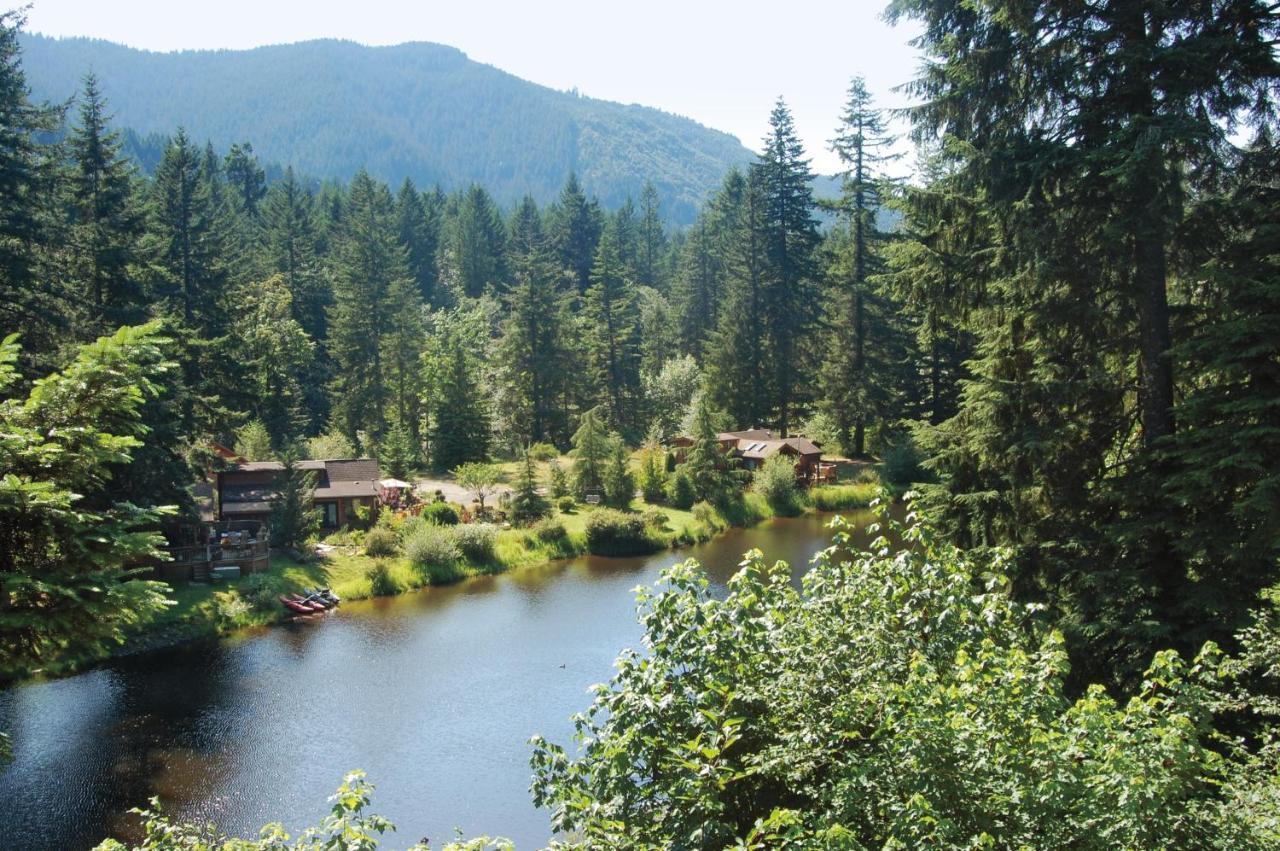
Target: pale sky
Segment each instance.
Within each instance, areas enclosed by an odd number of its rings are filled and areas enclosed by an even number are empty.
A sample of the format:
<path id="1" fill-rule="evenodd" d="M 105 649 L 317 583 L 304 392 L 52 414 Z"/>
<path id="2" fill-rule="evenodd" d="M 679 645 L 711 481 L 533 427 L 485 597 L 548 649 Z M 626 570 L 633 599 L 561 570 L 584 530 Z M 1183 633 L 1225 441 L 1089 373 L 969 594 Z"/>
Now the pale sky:
<path id="1" fill-rule="evenodd" d="M 881 106 L 896 107 L 907 102 L 891 89 L 913 77 L 919 59 L 907 42 L 916 32 L 911 23 L 892 27 L 880 18 L 887 2 L 802 2 L 716 2 L 656 0 L 628 3 L 561 0 L 418 2 L 383 0 L 223 0 L 206 4 L 177 0 L 34 0 L 28 19 L 28 30 L 55 36 L 92 36 L 151 50 L 242 48 L 328 37 L 345 38 L 373 46 L 426 40 L 457 47 L 473 58 L 540 84 L 564 90 L 576 87 L 583 95 L 662 108 L 738 136 L 749 148 L 758 149 L 773 102 L 779 94 L 787 100 L 816 172 L 839 171 L 838 159 L 828 150 L 851 76 L 862 74 Z"/>

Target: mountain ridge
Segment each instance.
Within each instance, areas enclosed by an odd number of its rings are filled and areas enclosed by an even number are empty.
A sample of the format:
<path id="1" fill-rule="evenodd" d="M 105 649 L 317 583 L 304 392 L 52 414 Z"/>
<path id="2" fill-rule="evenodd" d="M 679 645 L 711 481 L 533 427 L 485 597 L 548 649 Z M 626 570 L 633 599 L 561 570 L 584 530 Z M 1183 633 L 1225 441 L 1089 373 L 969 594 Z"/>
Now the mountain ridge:
<path id="1" fill-rule="evenodd" d="M 251 142 L 263 162 L 289 165 L 313 177 L 347 179 L 362 167 L 378 178 L 397 183 L 407 176 L 420 186 L 438 184 L 447 190 L 480 182 L 507 206 L 527 193 L 543 204 L 553 199 L 571 170 L 606 207 L 617 207 L 629 196 L 637 199 L 646 178 L 654 182 L 671 223 L 687 224 L 730 167 L 747 163 L 754 155 L 737 138 L 666 110 L 593 98 L 532 83 L 494 66 L 473 60 L 457 47 L 424 41 L 374 47 L 334 38 L 244 49 L 149 51 L 95 38 L 23 34 L 23 65 L 34 98 L 60 102 L 71 98 L 90 69 L 98 76 L 116 125 L 139 136 L 173 133 L 179 127 L 223 150 L 234 142 Z"/>

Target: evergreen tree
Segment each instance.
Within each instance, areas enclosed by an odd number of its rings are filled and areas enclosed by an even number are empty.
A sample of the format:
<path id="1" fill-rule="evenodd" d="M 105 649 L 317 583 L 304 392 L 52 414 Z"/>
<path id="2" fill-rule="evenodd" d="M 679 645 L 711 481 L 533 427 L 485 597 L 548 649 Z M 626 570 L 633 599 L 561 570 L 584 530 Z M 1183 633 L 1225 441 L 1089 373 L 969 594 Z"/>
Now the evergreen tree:
<path id="1" fill-rule="evenodd" d="M 405 342 L 406 335 L 411 336 L 418 309 L 416 290 L 408 274 L 405 252 L 398 239 L 394 221 L 394 206 L 389 190 L 361 171 L 353 180 L 335 261 L 334 304 L 329 317 L 329 348 L 336 366 L 332 389 L 334 413 L 350 439 L 363 431 L 377 439 L 385 430 L 390 413 L 404 420 L 414 388 L 407 371 L 416 371 L 417 351 L 403 352 L 405 346 L 416 346 L 417 341 Z"/>
<path id="2" fill-rule="evenodd" d="M 567 475 L 562 467 L 554 458 L 549 464 L 550 487 L 551 493 L 554 498 L 559 499 L 570 495 L 570 489 Z"/>
<path id="3" fill-rule="evenodd" d="M 503 323 L 499 351 L 502 379 L 514 407 L 512 419 L 520 427 L 518 438 L 525 442 L 552 442 L 563 446 L 568 437 L 569 387 L 574 370 L 571 315 L 567 296 L 557 285 L 557 278 L 551 265 L 542 259 L 535 257 L 520 262 L 515 284 L 506 302 L 507 317 Z"/>
<path id="4" fill-rule="evenodd" d="M 809 364 L 808 337 L 816 318 L 817 306 L 815 251 L 819 238 L 813 213 L 815 206 L 811 190 L 813 177 L 789 111 L 780 98 L 770 116 L 770 127 L 759 162 L 753 165 L 762 203 L 760 235 L 765 262 L 762 291 L 773 374 L 771 406 L 782 434 L 787 436 L 796 404 L 802 400 L 803 387 L 797 387 L 797 378 L 805 373 Z"/>
<path id="5" fill-rule="evenodd" d="M 407 479 L 420 464 L 420 454 L 417 443 L 409 429 L 398 422 L 390 427 L 378 446 L 378 461 L 383 472 L 392 478 Z"/>
<path id="6" fill-rule="evenodd" d="M 729 419 L 740 426 L 757 427 L 768 421 L 771 401 L 775 396 L 776 371 L 772 367 L 774 352 L 768 332 L 770 325 L 767 285 L 769 269 L 764 248 L 764 201 L 760 183 L 761 171 L 753 170 L 747 179 L 736 221 L 727 225 L 731 240 L 727 262 L 729 272 L 724 283 L 725 292 L 718 321 L 706 343 L 705 371 L 708 402 L 728 415 Z"/>
<path id="7" fill-rule="evenodd" d="M 271 543 L 275 547 L 300 548 L 310 537 L 318 532 L 321 524 L 320 513 L 314 507 L 313 496 L 316 485 L 316 472 L 298 468 L 301 452 L 295 445 L 288 445 L 281 454 L 280 458 L 283 468 L 277 481 L 279 485 L 277 496 L 273 503 L 269 524 Z"/>
<path id="8" fill-rule="evenodd" d="M 519 524 L 526 524 L 546 516 L 550 511 L 550 506 L 546 499 L 539 493 L 535 466 L 531 454 L 526 450 L 523 454 L 523 463 L 513 493 L 511 503 L 511 513 L 513 521 Z"/>
<path id="9" fill-rule="evenodd" d="M 327 337 L 327 311 L 332 301 L 332 292 L 322 273 L 318 256 L 314 217 L 314 200 L 289 166 L 281 180 L 269 189 L 261 205 L 262 230 L 266 265 L 270 274 L 281 274 L 292 296 L 291 303 L 294 317 L 313 340 L 322 341 Z"/>
<path id="10" fill-rule="evenodd" d="M 266 429 L 272 446 L 281 447 L 290 444 L 313 426 L 306 404 L 305 384 L 311 371 L 316 348 L 298 321 L 293 318 L 292 297 L 281 276 L 277 275 L 262 282 L 243 287 L 237 299 L 244 313 L 233 329 L 232 336 L 247 378 L 242 403 Z"/>
<path id="11" fill-rule="evenodd" d="M 557 260 L 562 267 L 570 271 L 579 293 L 585 293 L 590 284 L 599 239 L 603 230 L 602 214 L 594 200 L 588 202 L 575 174 L 571 173 L 550 216 L 550 238 Z"/>
<path id="12" fill-rule="evenodd" d="M 914 113 L 917 138 L 941 143 L 952 167 L 947 179 L 954 193 L 971 200 L 966 219 L 954 223 L 977 234 L 984 257 L 980 308 L 968 320 L 977 338 L 972 381 L 966 385 L 959 414 L 935 430 L 929 442 L 946 487 L 938 496 L 954 533 L 971 539 L 1016 546 L 1019 591 L 1053 601 L 1080 660 L 1079 674 L 1091 677 L 1090 665 L 1135 675 L 1151 649 L 1203 638 L 1183 628 L 1207 597 L 1173 544 L 1177 510 L 1160 484 L 1173 472 L 1161 450 L 1174 436 L 1174 344 L 1170 317 L 1171 257 L 1196 184 L 1225 167 L 1231 127 L 1269 117 L 1280 66 L 1274 50 L 1277 27 L 1272 9 L 1260 3 L 1155 6 L 1131 0 L 1098 6 L 1051 2 L 1031 8 L 1000 2 L 974 7 L 947 0 L 900 0 L 892 15 L 920 19 L 929 69 L 912 87 L 923 103 Z M 1236 616 L 1217 619 L 1225 639 Z"/>
<path id="13" fill-rule="evenodd" d="M 226 247 L 219 206 L 216 174 L 210 171 L 206 160 L 181 127 L 166 147 L 149 190 L 149 238 L 154 244 L 155 266 L 160 274 L 159 288 L 186 327 L 198 330 L 203 339 L 220 337 L 225 324 Z"/>
<path id="14" fill-rule="evenodd" d="M 434 304 L 439 276 L 437 261 L 440 225 L 439 211 L 433 202 L 430 206 L 407 177 L 397 194 L 397 215 L 400 240 L 406 251 L 409 270 L 423 303 Z"/>
<path id="15" fill-rule="evenodd" d="M 615 436 L 613 449 L 604 472 L 603 488 L 605 502 L 608 506 L 622 510 L 629 509 L 636 489 L 634 478 L 628 468 L 628 453 L 624 442 Z"/>
<path id="16" fill-rule="evenodd" d="M 595 383 L 601 390 L 610 421 L 626 434 L 633 434 L 638 428 L 638 407 L 641 397 L 640 374 L 640 339 L 639 316 L 633 287 L 624 276 L 614 227 L 609 225 L 601 238 L 592 275 L 592 285 L 587 291 L 582 315 L 585 321 L 584 335 L 589 368 Z"/>
<path id="17" fill-rule="evenodd" d="M 171 369 L 157 324 L 124 328 L 80 349 L 71 364 L 34 385 L 27 397 L 11 396 L 19 380 L 17 335 L 10 335 L 0 342 L 0 410 L 0 469 L 0 568 L 4 605 L 0 607 L 0 677 L 19 675 L 33 668 L 104 651 L 165 607 L 164 584 L 142 580 L 132 565 L 159 556 L 163 538 L 155 532 L 165 512 L 121 499 L 110 484 L 114 473 L 127 467 L 146 432 L 140 416 L 144 400 L 161 392 L 165 373 Z"/>
<path id="18" fill-rule="evenodd" d="M 677 478 L 684 477 L 692 487 L 696 499 L 719 505 L 723 504 L 739 494 L 741 481 L 732 461 L 721 448 L 714 425 L 715 416 L 704 396 L 699 400 L 695 410 L 692 434 L 693 444 L 688 450 L 684 462 L 678 467 Z"/>
<path id="19" fill-rule="evenodd" d="M 490 448 L 491 428 L 487 401 L 482 394 L 477 378 L 462 341 L 455 337 L 447 341 L 446 355 L 447 361 L 436 405 L 432 412 L 430 434 L 430 453 L 433 466 L 437 469 L 451 469 L 467 461 L 481 462 L 487 460 Z"/>
<path id="20" fill-rule="evenodd" d="M 265 173 L 259 164 L 251 143 L 233 143 L 226 156 L 223 165 L 226 180 L 230 189 L 230 201 L 232 208 L 238 215 L 251 222 L 257 221 L 259 213 L 259 205 L 266 193 L 266 182 Z"/>
<path id="21" fill-rule="evenodd" d="M 718 251 L 718 242 L 704 213 L 693 226 L 682 249 L 672 293 L 672 299 L 683 350 L 698 358 L 702 357 L 706 342 L 717 322 L 722 295 L 723 279 L 722 259 Z"/>
<path id="22" fill-rule="evenodd" d="M 870 416 L 889 414 L 890 382 L 895 371 L 882 355 L 886 336 L 892 333 L 887 312 L 874 309 L 884 300 L 872 290 L 871 279 L 882 271 L 878 247 L 882 239 L 875 222 L 882 205 L 880 183 L 893 139 L 886 132 L 882 111 L 876 108 L 862 78 L 852 80 L 840 127 L 832 145 L 846 169 L 842 177 L 842 195 L 836 206 L 845 230 L 835 248 L 838 259 L 833 266 L 833 325 L 823 365 L 822 382 L 823 405 L 835 422 L 843 444 L 858 458 L 866 454 L 866 430 Z"/>
<path id="23" fill-rule="evenodd" d="M 661 215 L 659 195 L 652 182 L 646 181 L 641 194 L 637 257 L 637 282 L 662 291 L 666 290 L 667 282 L 664 273 L 663 263 L 667 248 L 667 236 Z"/>
<path id="24" fill-rule="evenodd" d="M 573 480 L 575 495 L 581 500 L 590 494 L 604 495 L 605 468 L 612 450 L 612 442 L 606 430 L 603 420 L 603 407 L 596 407 L 585 412 L 580 419 L 579 426 L 572 439 L 574 463 Z"/>
<path id="25" fill-rule="evenodd" d="M 119 325 L 139 322 L 145 314 L 146 304 L 135 266 L 139 260 L 139 245 L 144 225 L 143 215 L 135 199 L 134 168 L 121 151 L 120 134 L 107 126 L 106 104 L 93 73 L 84 78 L 79 109 L 79 119 L 69 135 L 67 146 L 71 161 L 67 182 L 68 231 L 67 246 L 70 256 L 70 275 L 90 313 L 88 334 L 94 335 Z"/>
<path id="26" fill-rule="evenodd" d="M 38 247 L 43 243 L 48 224 L 45 213 L 50 200 L 50 159 L 39 139 L 42 134 L 52 133 L 59 126 L 60 114 L 49 106 L 31 104 L 21 63 L 20 31 L 25 22 L 24 11 L 0 12 L 0 332 L 23 331 L 26 344 L 24 358 L 33 359 L 52 351 L 67 312 L 64 291 L 40 278 Z"/>
<path id="27" fill-rule="evenodd" d="M 509 276 L 506 254 L 506 231 L 499 210 L 487 192 L 480 185 L 472 185 L 462 197 L 453 224 L 451 247 L 458 288 L 462 295 L 475 298 L 487 293 L 500 293 L 505 290 Z"/>

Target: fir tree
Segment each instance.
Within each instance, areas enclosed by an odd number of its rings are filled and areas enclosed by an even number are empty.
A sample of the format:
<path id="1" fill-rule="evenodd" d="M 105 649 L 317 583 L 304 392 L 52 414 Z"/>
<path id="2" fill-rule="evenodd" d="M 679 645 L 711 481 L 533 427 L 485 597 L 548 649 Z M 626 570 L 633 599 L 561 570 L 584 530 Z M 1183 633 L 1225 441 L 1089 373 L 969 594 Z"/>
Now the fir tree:
<path id="1" fill-rule="evenodd" d="M 602 215 L 595 202 L 587 200 L 575 174 L 571 173 L 550 216 L 550 238 L 558 261 L 562 267 L 569 270 L 579 293 L 585 293 L 590 285 L 598 241 L 603 229 Z"/>
<path id="2" fill-rule="evenodd" d="M 467 461 L 485 461 L 489 454 L 491 431 L 488 407 L 462 341 L 455 337 L 447 342 L 446 356 L 447 360 L 436 406 L 432 412 L 430 434 L 430 451 L 432 464 L 437 469 L 451 469 Z"/>
<path id="3" fill-rule="evenodd" d="M 667 282 L 664 274 L 663 263 L 667 248 L 666 232 L 661 215 L 660 200 L 656 189 L 651 181 L 646 181 L 641 194 L 637 257 L 637 282 L 664 292 Z"/>
<path id="4" fill-rule="evenodd" d="M 870 416 L 888 414 L 894 368 L 883 355 L 887 337 L 893 334 L 887 310 L 876 310 L 884 299 L 870 287 L 872 278 L 881 272 L 879 244 L 882 240 L 875 222 L 881 206 L 881 170 L 889 158 L 893 139 L 887 133 L 881 111 L 876 108 L 862 78 L 853 79 L 840 126 L 832 145 L 846 169 L 842 177 L 842 195 L 835 207 L 843 219 L 844 237 L 836 242 L 837 263 L 833 264 L 833 324 L 823 366 L 822 383 L 824 407 L 836 422 L 842 442 L 857 458 L 866 454 L 866 430 Z"/>
<path id="5" fill-rule="evenodd" d="M 320 513 L 314 507 L 313 496 L 316 485 L 315 471 L 299 469 L 298 464 L 302 454 L 295 445 L 289 445 L 282 451 L 280 459 L 283 467 L 278 478 L 278 492 L 273 504 L 269 525 L 272 546 L 298 549 L 319 530 L 321 523 Z"/>
<path id="6" fill-rule="evenodd" d="M 812 175 L 790 113 L 780 98 L 770 116 L 770 132 L 764 139 L 764 152 L 754 166 L 762 203 L 760 238 L 766 263 L 762 287 L 773 376 L 771 405 L 783 436 L 788 434 L 794 409 L 804 392 L 796 383 L 809 365 L 808 336 L 816 318 L 817 306 L 815 251 L 819 238 L 813 213 L 815 206 L 811 191 Z"/>
<path id="7" fill-rule="evenodd" d="M 523 454 L 523 463 L 512 495 L 511 512 L 513 521 L 519 524 L 526 524 L 546 516 L 550 511 L 550 506 L 546 499 L 539 493 L 535 466 L 531 454 L 526 450 Z"/>
<path id="8" fill-rule="evenodd" d="M 412 331 L 418 308 L 415 288 L 409 276 L 404 251 L 395 232 L 393 202 L 388 189 L 361 171 L 353 181 L 335 263 L 334 304 L 330 312 L 329 348 L 336 364 L 336 376 L 332 385 L 333 409 L 349 438 L 363 430 L 376 438 L 385 431 L 389 412 L 403 418 L 412 387 L 406 371 L 411 367 L 416 370 L 416 352 L 403 352 L 403 347 L 417 345 L 404 340 Z"/>
<path id="9" fill-rule="evenodd" d="M 573 471 L 573 482 L 575 494 L 580 500 L 591 494 L 602 495 L 604 490 L 605 468 L 612 450 L 612 442 L 605 428 L 602 417 L 603 409 L 599 407 L 586 411 L 581 417 L 579 426 L 572 439 L 573 448 L 572 454 L 575 460 Z"/>
<path id="10" fill-rule="evenodd" d="M 624 442 L 619 438 L 614 438 L 614 445 L 604 472 L 603 486 L 605 502 L 608 506 L 622 510 L 629 509 L 636 489 L 634 478 L 628 468 L 628 454 Z"/>
<path id="11" fill-rule="evenodd" d="M 640 397 L 640 340 L 639 317 L 633 288 L 624 275 L 613 225 L 607 227 L 600 241 L 592 276 L 592 285 L 587 291 L 582 315 L 585 321 L 584 333 L 588 362 L 595 384 L 601 389 L 610 421 L 626 434 L 634 433 L 638 425 L 637 410 Z"/>
<path id="12" fill-rule="evenodd" d="M 137 323 L 145 314 L 146 304 L 136 269 L 144 226 L 143 214 L 135 200 L 134 168 L 121 152 L 120 134 L 108 127 L 105 101 L 93 73 L 84 77 L 77 124 L 72 128 L 67 144 L 71 162 L 67 183 L 69 224 L 67 244 L 72 256 L 70 273 L 90 311 L 89 334 L 95 334 L 123 324 Z"/>
<path id="13" fill-rule="evenodd" d="M 45 213 L 50 202 L 50 159 L 38 137 L 54 132 L 61 118 L 54 108 L 31 103 L 21 63 L 20 31 L 26 20 L 24 11 L 10 11 L 0 14 L 0 332 L 23 330 L 26 347 L 22 356 L 28 360 L 52 351 L 61 326 L 66 326 L 66 294 L 45 280 L 40 280 L 37 247 L 43 243 L 49 223 Z"/>
<path id="14" fill-rule="evenodd" d="M 406 178 L 397 195 L 397 216 L 400 241 L 406 251 L 408 267 L 423 303 L 432 304 L 435 300 L 439 274 L 437 263 L 440 223 L 439 212 L 434 203 L 428 205 L 411 181 Z"/>

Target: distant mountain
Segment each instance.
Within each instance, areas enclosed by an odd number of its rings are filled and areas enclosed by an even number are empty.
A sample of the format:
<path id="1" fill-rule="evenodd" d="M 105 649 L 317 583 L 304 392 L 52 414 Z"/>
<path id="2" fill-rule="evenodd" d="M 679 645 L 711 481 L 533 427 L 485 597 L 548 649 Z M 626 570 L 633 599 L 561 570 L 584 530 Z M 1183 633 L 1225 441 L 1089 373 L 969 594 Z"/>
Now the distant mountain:
<path id="1" fill-rule="evenodd" d="M 61 102 L 74 95 L 84 74 L 92 69 L 99 77 L 117 124 L 140 138 L 186 128 L 192 137 L 224 150 L 233 142 L 250 141 L 264 164 L 288 165 L 313 177 L 347 179 L 363 166 L 374 176 L 396 184 L 408 175 L 422 188 L 438 183 L 447 190 L 481 182 L 504 205 L 530 193 L 542 204 L 555 198 L 571 169 L 607 208 L 617 207 L 628 194 L 637 199 L 646 178 L 655 182 L 671 223 L 687 224 L 730 167 L 747 163 L 754 155 L 734 137 L 657 109 L 598 100 L 549 89 L 472 60 L 455 48 L 425 42 L 372 48 L 345 41 L 323 40 L 237 51 L 150 52 L 85 38 L 58 39 L 28 34 L 23 38 L 23 64 L 35 98 Z"/>

